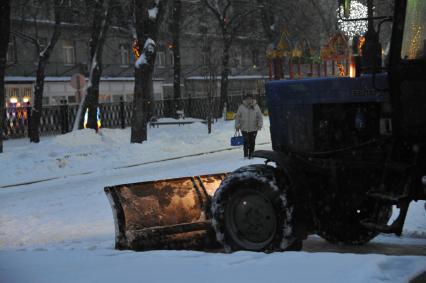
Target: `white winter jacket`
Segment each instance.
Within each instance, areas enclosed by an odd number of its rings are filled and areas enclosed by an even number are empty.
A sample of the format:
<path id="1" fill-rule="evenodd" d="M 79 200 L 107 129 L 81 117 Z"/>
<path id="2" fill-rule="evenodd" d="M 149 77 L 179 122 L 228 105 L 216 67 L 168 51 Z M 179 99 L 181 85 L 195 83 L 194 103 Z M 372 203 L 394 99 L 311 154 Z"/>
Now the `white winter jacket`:
<path id="1" fill-rule="evenodd" d="M 262 128 L 263 124 L 263 119 L 261 111 L 255 100 L 254 99 L 252 103 L 250 100 L 244 100 L 242 104 L 239 107 L 237 112 L 235 116 L 235 127 L 238 131 L 239 128 L 241 131 L 250 132 L 258 131 Z"/>

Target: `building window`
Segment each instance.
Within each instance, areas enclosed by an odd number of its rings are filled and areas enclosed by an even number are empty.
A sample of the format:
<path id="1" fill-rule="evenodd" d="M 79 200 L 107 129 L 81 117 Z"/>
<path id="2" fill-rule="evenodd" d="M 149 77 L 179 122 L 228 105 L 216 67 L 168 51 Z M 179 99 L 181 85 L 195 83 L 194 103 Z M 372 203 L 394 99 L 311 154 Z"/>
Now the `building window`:
<path id="1" fill-rule="evenodd" d="M 155 65 L 158 67 L 164 67 L 165 65 L 165 52 L 163 51 L 158 51 L 156 54 L 156 58 Z"/>
<path id="2" fill-rule="evenodd" d="M 116 102 L 114 103 L 120 102 L 121 97 L 124 97 L 121 95 L 113 95 L 112 98 L 112 102 Z"/>
<path id="3" fill-rule="evenodd" d="M 77 103 L 76 96 L 68 96 L 68 103 Z"/>
<path id="4" fill-rule="evenodd" d="M 111 95 L 100 95 L 99 98 L 99 102 L 103 103 L 107 103 L 111 102 Z"/>
<path id="5" fill-rule="evenodd" d="M 6 101 L 11 104 L 16 106 L 16 105 L 20 100 L 19 93 L 19 89 L 15 87 L 11 87 L 13 88 L 6 88 Z"/>
<path id="6" fill-rule="evenodd" d="M 125 65 L 126 66 L 130 64 L 130 51 L 128 46 L 123 44 L 122 43 L 119 47 L 120 51 L 121 65 Z"/>
<path id="7" fill-rule="evenodd" d="M 16 51 L 15 38 L 13 37 L 11 37 L 9 41 L 6 59 L 7 59 L 7 62 L 16 62 L 17 60 L 16 55 Z"/>
<path id="8" fill-rule="evenodd" d="M 68 65 L 72 65 L 75 64 L 75 53 L 74 42 L 69 40 L 64 40 L 63 45 L 64 64 Z"/>
<path id="9" fill-rule="evenodd" d="M 252 62 L 253 66 L 258 66 L 259 64 L 259 51 L 257 50 L 252 50 Z"/>
<path id="10" fill-rule="evenodd" d="M 207 52 L 202 52 L 202 65 L 209 65 L 209 53 Z"/>
<path id="11" fill-rule="evenodd" d="M 24 97 L 31 97 L 32 95 L 32 89 L 28 87 L 26 87 L 26 89 L 25 87 L 23 91 L 24 93 Z"/>
<path id="12" fill-rule="evenodd" d="M 235 67 L 238 67 L 242 65 L 242 57 L 240 53 L 236 52 L 234 52 L 233 56 L 232 54 L 233 62 Z"/>
<path id="13" fill-rule="evenodd" d="M 171 66 L 174 66 L 174 55 L 173 51 L 170 50 L 169 53 L 169 61 Z"/>
<path id="14" fill-rule="evenodd" d="M 45 105 L 49 105 L 50 103 L 50 98 L 48 97 L 43 96 L 42 99 L 42 104 Z"/>
<path id="15" fill-rule="evenodd" d="M 41 6 L 39 0 L 32 0 L 32 6 L 36 8 L 40 8 Z"/>
<path id="16" fill-rule="evenodd" d="M 22 102 L 26 104 L 31 103 L 32 99 L 32 89 L 28 87 L 23 89 L 23 95 Z"/>

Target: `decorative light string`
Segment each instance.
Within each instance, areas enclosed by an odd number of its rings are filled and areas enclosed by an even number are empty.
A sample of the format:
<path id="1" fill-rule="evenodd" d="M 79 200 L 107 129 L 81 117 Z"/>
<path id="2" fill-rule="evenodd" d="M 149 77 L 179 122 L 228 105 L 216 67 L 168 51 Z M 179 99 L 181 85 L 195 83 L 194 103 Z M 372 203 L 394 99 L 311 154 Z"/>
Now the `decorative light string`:
<path id="1" fill-rule="evenodd" d="M 368 25 L 367 21 L 344 21 L 338 17 L 338 27 L 347 37 L 351 39 L 357 35 L 363 35 L 367 31 Z M 367 7 L 359 2 L 353 1 L 351 4 L 350 15 L 349 19 L 366 18 L 368 17 Z M 339 13 L 339 11 L 336 12 Z"/>

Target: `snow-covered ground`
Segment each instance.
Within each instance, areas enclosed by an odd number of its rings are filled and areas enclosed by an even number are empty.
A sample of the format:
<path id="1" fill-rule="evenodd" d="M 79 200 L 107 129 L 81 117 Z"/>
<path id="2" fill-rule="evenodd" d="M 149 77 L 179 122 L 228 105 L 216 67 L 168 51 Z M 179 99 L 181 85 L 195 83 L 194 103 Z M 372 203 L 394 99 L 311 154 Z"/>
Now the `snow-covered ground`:
<path id="1" fill-rule="evenodd" d="M 104 186 L 148 180 L 231 171 L 243 165 L 263 161 L 243 159 L 240 147 L 229 150 L 229 140 L 233 133 L 233 122 L 220 121 L 214 124 L 212 134 L 208 136 L 206 124 L 198 123 L 181 126 L 163 126 L 149 129 L 149 140 L 142 144 L 130 144 L 130 129 L 102 129 L 99 135 L 88 129 L 60 136 L 43 138 L 40 144 L 30 144 L 27 139 L 5 141 L 4 153 L 0 154 L 0 283 L 59 282 L 245 282 L 405 282 L 426 269 L 426 256 L 392 256 L 380 254 L 363 254 L 302 251 L 270 254 L 247 252 L 228 254 L 187 251 L 161 251 L 139 252 L 114 250 L 114 224 L 110 206 L 103 190 Z M 413 245 L 426 246 L 426 213 L 423 206 L 424 202 L 413 203 L 410 209 L 403 237 L 380 236 L 373 240 L 373 244 L 388 243 L 399 245 Z M 269 122 L 265 117 L 265 128 L 258 134 L 257 148 L 270 149 Z M 171 159 L 157 164 L 152 161 Z M 180 156 L 189 156 L 181 159 L 172 159 Z M 207 151 L 215 153 L 198 154 Z"/>

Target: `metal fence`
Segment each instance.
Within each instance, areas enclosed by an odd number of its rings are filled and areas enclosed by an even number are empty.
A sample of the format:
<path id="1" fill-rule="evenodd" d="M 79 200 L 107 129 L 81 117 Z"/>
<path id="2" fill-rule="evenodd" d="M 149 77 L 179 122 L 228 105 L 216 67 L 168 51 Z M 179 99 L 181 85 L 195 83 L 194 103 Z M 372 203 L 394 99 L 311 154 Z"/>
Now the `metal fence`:
<path id="1" fill-rule="evenodd" d="M 210 115 L 214 118 L 218 118 L 222 115 L 220 107 L 220 102 L 219 98 L 190 98 L 181 100 L 177 104 L 175 100 L 167 100 L 155 101 L 153 107 L 153 115 L 158 118 L 165 117 L 175 117 L 177 108 L 176 104 L 181 105 L 184 111 L 184 116 L 194 118 L 205 119 Z M 54 106 L 45 106 L 42 110 L 40 125 L 40 135 L 45 136 L 63 134 L 71 131 L 77 114 L 78 105 L 74 104 L 63 104 Z M 131 125 L 132 113 L 132 102 L 124 102 L 123 100 L 119 102 L 109 103 L 101 103 L 99 107 L 101 123 L 103 128 L 123 128 Z M 31 118 L 31 107 L 11 107 L 5 109 L 4 118 L 4 133 L 6 138 L 20 138 L 28 136 L 28 125 Z M 242 96 L 230 96 L 228 100 L 227 111 L 236 112 L 242 100 Z M 265 97 L 258 97 L 260 108 L 265 109 Z"/>

